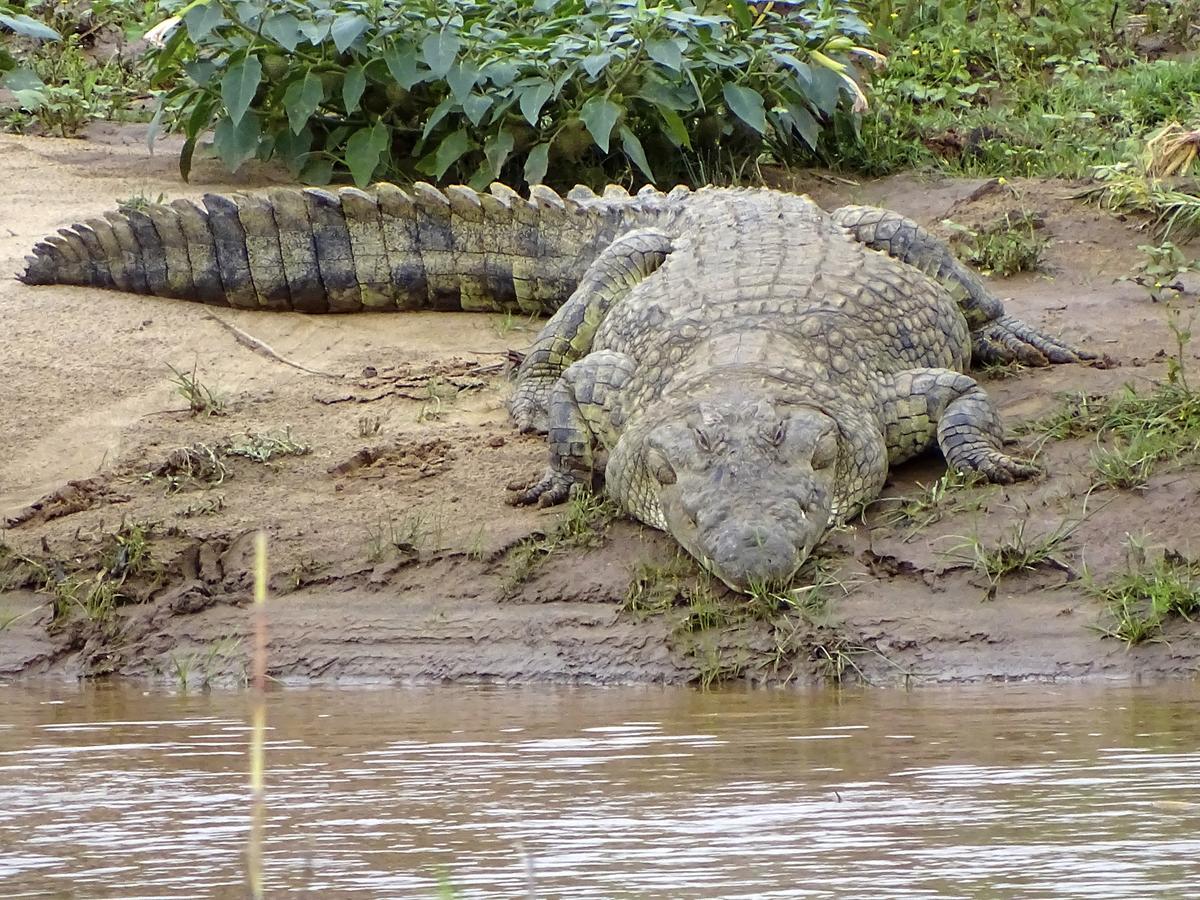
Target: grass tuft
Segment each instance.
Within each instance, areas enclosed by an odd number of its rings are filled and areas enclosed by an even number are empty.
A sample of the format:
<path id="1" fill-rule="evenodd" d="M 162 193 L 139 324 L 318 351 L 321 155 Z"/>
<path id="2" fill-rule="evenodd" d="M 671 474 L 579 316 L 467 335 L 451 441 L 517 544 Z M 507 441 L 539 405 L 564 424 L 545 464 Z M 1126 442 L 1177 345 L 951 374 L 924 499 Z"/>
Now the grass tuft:
<path id="1" fill-rule="evenodd" d="M 587 548 L 599 546 L 604 542 L 610 523 L 620 515 L 619 507 L 607 496 L 582 488 L 576 488 L 572 492 L 559 521 L 553 530 L 546 534 L 530 536 L 517 544 L 509 553 L 507 581 L 510 589 L 528 580 L 545 560 L 559 550 L 566 547 Z"/>
<path id="2" fill-rule="evenodd" d="M 1168 550 L 1152 559 L 1148 558 L 1142 539 L 1130 537 L 1127 552 L 1126 569 L 1103 584 L 1088 582 L 1089 592 L 1105 604 L 1107 621 L 1098 627 L 1105 636 L 1120 639 L 1130 646 L 1152 640 L 1160 640 L 1164 624 L 1179 619 L 1190 621 L 1200 612 L 1200 562 Z"/>
<path id="3" fill-rule="evenodd" d="M 172 373 L 170 380 L 174 387 L 174 393 L 182 398 L 188 405 L 188 409 L 193 416 L 222 416 L 227 414 L 227 406 L 225 400 L 197 379 L 195 366 L 190 374 L 167 364 Z"/>
<path id="4" fill-rule="evenodd" d="M 988 583 L 986 599 L 994 599 L 1000 581 L 1019 572 L 1030 572 L 1047 566 L 1070 572 L 1074 570 L 1056 556 L 1081 523 L 1064 521 L 1051 531 L 1036 533 L 1029 530 L 1024 519 L 1009 528 L 995 544 L 988 544 L 975 535 L 963 538 L 950 552 L 985 577 Z"/>

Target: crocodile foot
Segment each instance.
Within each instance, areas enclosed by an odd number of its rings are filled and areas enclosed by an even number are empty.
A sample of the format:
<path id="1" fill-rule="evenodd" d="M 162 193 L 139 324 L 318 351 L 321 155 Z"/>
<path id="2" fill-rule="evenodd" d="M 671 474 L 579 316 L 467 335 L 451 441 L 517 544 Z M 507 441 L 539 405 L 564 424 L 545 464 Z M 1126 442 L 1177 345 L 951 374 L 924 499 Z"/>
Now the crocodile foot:
<path id="1" fill-rule="evenodd" d="M 518 492 L 507 501 L 513 506 L 535 505 L 545 507 L 560 504 L 568 499 L 575 485 L 582 482 L 571 474 L 549 469 L 543 477 L 531 486 L 527 483 L 510 483 L 507 488 Z"/>
<path id="2" fill-rule="evenodd" d="M 1016 317 L 1006 315 L 988 322 L 972 334 L 972 355 L 975 362 L 985 364 L 1018 362 L 1028 366 L 1043 367 L 1048 365 L 1076 362 L 1095 359 L 1096 355 L 1072 347 L 1039 331 Z"/>
<path id="3" fill-rule="evenodd" d="M 1040 468 L 1010 456 L 999 450 L 982 442 L 973 442 L 954 448 L 948 455 L 948 461 L 952 467 L 962 472 L 977 472 L 993 483 L 1008 484 L 1033 477 L 1041 473 Z"/>

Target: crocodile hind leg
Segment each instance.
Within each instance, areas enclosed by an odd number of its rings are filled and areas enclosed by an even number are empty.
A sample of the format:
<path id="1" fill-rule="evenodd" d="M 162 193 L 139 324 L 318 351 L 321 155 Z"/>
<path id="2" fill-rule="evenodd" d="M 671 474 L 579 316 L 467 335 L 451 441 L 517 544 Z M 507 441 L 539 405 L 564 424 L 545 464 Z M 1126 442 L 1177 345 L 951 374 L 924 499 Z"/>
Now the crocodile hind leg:
<path id="1" fill-rule="evenodd" d="M 971 377 L 949 369 L 921 368 L 907 370 L 891 377 L 881 385 L 879 396 L 885 440 L 890 464 L 898 463 L 917 455 L 936 441 L 950 466 L 961 472 L 977 471 L 992 482 L 1008 483 L 1038 474 L 1037 468 L 1007 455 L 1003 450 L 1003 431 L 1000 419 L 985 392 Z"/>
<path id="2" fill-rule="evenodd" d="M 574 484 L 590 484 L 596 469 L 597 449 L 614 446 L 618 437 L 614 424 L 617 397 L 633 373 L 634 365 L 630 357 L 615 351 L 605 350 L 592 353 L 568 367 L 554 387 L 549 406 L 548 422 L 550 465 L 541 480 L 513 498 L 513 504 L 548 506 L 566 501 Z"/>
<path id="3" fill-rule="evenodd" d="M 978 363 L 1018 362 L 1032 366 L 1073 362 L 1096 357 L 1042 333 L 1015 317 L 1006 314 L 1002 302 L 988 291 L 978 276 L 956 258 L 948 245 L 910 219 L 890 210 L 864 206 L 846 206 L 832 211 L 831 217 L 857 241 L 907 263 L 942 283 L 957 300 L 971 331 L 973 360 Z"/>
<path id="4" fill-rule="evenodd" d="M 639 229 L 623 235 L 610 244 L 588 268 L 574 293 L 546 324 L 517 371 L 517 387 L 510 404 L 510 411 L 520 431 L 546 431 L 551 396 L 560 377 L 569 366 L 589 353 L 596 330 L 611 306 L 660 266 L 672 249 L 671 239 L 664 233 L 651 229 Z"/>

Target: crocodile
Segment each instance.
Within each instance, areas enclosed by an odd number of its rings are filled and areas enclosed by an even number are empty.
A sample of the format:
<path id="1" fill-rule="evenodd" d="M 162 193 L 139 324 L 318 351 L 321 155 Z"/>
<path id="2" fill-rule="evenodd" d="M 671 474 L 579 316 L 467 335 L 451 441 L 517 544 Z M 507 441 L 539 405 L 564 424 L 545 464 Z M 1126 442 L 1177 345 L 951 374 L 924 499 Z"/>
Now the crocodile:
<path id="1" fill-rule="evenodd" d="M 484 191 L 419 183 L 407 190 L 381 183 L 368 190 L 278 189 L 263 195 L 212 195 L 114 212 L 62 230 L 36 245 L 20 278 L 24 283 L 88 285 L 244 308 L 328 313 L 414 309 L 509 310 L 551 317 L 520 364 L 509 408 L 519 430 L 547 433 L 550 462 L 544 474 L 518 487 L 513 503 L 551 505 L 598 481 L 626 514 L 669 534 L 705 567 L 737 592 L 790 581 L 828 532 L 878 496 L 890 468 L 937 445 L 952 468 L 1004 483 L 1033 476 L 1037 469 L 1005 452 L 1001 421 L 982 388 L 967 373 L 970 362 L 1068 363 L 1092 357 L 1014 318 L 947 246 L 910 219 L 889 210 L 853 205 L 826 212 L 808 197 L 771 190 L 717 188 L 627 191 L 611 186 L 599 195 L 578 186 L 564 196 L 538 185 L 525 197 L 499 183 Z"/>

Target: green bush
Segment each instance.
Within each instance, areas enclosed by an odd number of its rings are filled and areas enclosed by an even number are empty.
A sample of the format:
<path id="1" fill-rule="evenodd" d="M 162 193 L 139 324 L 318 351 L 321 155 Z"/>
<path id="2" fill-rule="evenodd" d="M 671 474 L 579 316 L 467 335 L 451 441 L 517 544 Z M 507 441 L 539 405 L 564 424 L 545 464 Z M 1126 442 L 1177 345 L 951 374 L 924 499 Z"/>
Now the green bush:
<path id="1" fill-rule="evenodd" d="M 867 27 L 847 4 L 826 0 L 749 6 L 745 1 L 627 0 L 255 0 L 166 0 L 164 7 L 184 20 L 156 56 L 159 79 L 178 81 L 165 97 L 165 109 L 187 136 L 180 167 L 186 176 L 197 139 L 211 127 L 218 156 L 232 168 L 251 158 L 282 160 L 303 181 L 321 184 L 348 173 L 360 186 L 376 178 L 430 178 L 482 186 L 497 178 L 509 182 L 598 183 L 615 178 L 643 178 L 662 183 L 729 178 L 765 153 L 785 162 L 814 148 L 822 126 L 838 108 L 863 100 L 850 59 Z"/>

